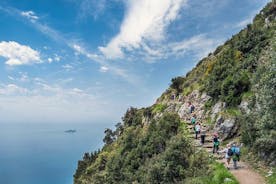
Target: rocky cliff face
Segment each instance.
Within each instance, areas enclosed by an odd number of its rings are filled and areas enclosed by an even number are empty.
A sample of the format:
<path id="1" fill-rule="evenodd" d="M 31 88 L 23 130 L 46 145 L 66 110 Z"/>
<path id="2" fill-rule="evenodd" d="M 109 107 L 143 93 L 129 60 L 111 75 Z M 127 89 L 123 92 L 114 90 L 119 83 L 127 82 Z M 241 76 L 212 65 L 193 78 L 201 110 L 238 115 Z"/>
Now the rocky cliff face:
<path id="1" fill-rule="evenodd" d="M 197 122 L 204 123 L 208 131 L 218 133 L 222 140 L 229 139 L 238 134 L 239 126 L 237 118 L 235 115 L 226 114 L 226 103 L 219 101 L 212 106 L 211 108 L 207 109 L 205 104 L 213 98 L 209 96 L 204 92 L 200 93 L 199 90 L 195 90 L 186 96 L 182 96 L 170 95 L 170 98 L 165 98 L 165 100 L 159 100 L 158 104 L 160 103 L 166 106 L 163 112 L 176 112 L 180 117 L 183 121 L 190 122 L 192 115 L 196 117 Z M 248 101 L 243 101 L 239 106 L 240 110 L 248 112 L 249 111 L 248 106 Z M 194 105 L 196 110 L 191 114 L 189 110 L 189 105 L 190 103 Z M 155 114 L 155 118 L 162 116 L 162 113 Z"/>

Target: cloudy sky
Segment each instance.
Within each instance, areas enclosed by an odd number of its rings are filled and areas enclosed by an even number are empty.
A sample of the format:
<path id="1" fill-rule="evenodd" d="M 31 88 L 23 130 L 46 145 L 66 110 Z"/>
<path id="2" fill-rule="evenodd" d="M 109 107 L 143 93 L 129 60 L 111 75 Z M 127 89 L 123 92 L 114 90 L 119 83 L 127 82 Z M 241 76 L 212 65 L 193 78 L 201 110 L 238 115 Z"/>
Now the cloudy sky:
<path id="1" fill-rule="evenodd" d="M 197 62 L 252 21 L 252 17 L 270 0 L 136 0 L 21 0 L 1 0 L 0 9 L 0 123 L 27 122 L 52 122 L 57 123 L 76 122 L 108 122 L 115 123 L 119 121 L 126 109 L 130 106 L 139 107 L 151 105 L 155 100 L 169 85 L 172 77 L 183 75 L 194 67 Z"/>

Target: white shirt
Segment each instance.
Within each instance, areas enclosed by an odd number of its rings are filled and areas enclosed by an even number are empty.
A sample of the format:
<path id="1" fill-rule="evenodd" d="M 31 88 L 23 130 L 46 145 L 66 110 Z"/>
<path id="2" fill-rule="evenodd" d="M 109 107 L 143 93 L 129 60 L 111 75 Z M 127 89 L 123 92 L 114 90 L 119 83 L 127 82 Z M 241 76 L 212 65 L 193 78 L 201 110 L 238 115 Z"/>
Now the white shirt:
<path id="1" fill-rule="evenodd" d="M 200 131 L 200 125 L 195 125 L 195 129 L 196 131 Z"/>

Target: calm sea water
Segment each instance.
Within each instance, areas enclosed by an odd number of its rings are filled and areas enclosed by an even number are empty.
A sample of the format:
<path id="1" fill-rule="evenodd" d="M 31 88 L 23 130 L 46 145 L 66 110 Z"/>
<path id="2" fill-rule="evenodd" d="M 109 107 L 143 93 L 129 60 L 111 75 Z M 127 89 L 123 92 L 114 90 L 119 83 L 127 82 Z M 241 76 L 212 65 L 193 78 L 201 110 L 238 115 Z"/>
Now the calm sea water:
<path id="1" fill-rule="evenodd" d="M 77 161 L 81 159 L 84 152 L 90 152 L 99 148 L 103 145 L 102 141 L 104 128 L 107 127 L 107 124 L 15 124 L 0 124 L 0 184 L 73 184 L 73 175 L 77 166 Z M 76 129 L 77 133 L 65 133 L 64 131 L 70 129 Z"/>

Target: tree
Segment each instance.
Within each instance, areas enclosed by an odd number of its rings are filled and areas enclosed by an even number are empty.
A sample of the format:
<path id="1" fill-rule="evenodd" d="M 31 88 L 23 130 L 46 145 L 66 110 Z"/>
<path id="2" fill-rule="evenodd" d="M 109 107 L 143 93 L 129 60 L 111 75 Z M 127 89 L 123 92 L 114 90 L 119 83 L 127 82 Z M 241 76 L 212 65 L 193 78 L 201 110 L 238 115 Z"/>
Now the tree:
<path id="1" fill-rule="evenodd" d="M 103 142 L 107 145 L 111 144 L 114 140 L 115 140 L 113 131 L 111 129 L 107 128 L 106 128 L 104 132 L 105 134 L 105 138 L 104 136 Z"/>

